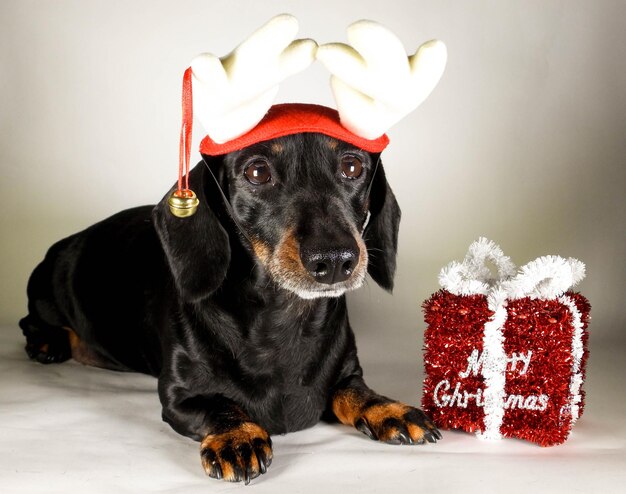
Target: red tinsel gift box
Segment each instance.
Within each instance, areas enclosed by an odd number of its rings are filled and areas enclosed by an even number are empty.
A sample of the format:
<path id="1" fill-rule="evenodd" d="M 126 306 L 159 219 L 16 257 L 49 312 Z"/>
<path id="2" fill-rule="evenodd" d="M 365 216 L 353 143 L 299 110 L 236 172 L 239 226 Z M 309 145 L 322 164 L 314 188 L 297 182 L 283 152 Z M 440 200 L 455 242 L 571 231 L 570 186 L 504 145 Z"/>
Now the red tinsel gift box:
<path id="1" fill-rule="evenodd" d="M 547 446 L 559 444 L 566 440 L 574 423 L 582 413 L 584 406 L 584 393 L 581 388 L 585 375 L 590 305 L 584 296 L 567 290 L 584 277 L 584 265 L 576 260 L 550 256 L 539 258 L 518 270 L 495 243 L 482 238 L 471 245 L 464 262 L 452 262 L 440 274 L 441 289 L 423 304 L 427 326 L 425 334 L 425 377 L 422 404 L 424 410 L 440 428 L 465 430 L 486 438 L 516 437 Z M 486 264 L 489 259 L 498 267 L 498 277 L 492 280 Z"/>

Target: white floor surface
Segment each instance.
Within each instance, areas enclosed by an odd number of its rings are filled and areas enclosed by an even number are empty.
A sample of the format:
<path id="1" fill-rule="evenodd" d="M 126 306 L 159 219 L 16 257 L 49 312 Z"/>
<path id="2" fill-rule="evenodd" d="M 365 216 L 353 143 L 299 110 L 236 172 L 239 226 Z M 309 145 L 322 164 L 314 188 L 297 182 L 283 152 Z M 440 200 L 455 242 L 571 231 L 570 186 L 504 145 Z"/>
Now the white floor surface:
<path id="1" fill-rule="evenodd" d="M 243 484 L 231 484 L 207 478 L 200 465 L 198 444 L 175 433 L 160 418 L 160 406 L 156 392 L 156 380 L 151 377 L 85 367 L 73 361 L 46 366 L 27 360 L 21 335 L 17 327 L 0 327 L 0 493 L 82 493 L 201 493 L 241 491 Z M 266 493 L 476 493 L 626 493 L 625 406 L 622 365 L 624 351 L 619 347 L 592 350 L 587 384 L 589 405 L 568 441 L 559 447 L 545 448 L 513 439 L 486 443 L 467 433 L 444 431 L 444 439 L 434 446 L 393 446 L 376 443 L 346 426 L 319 424 L 311 429 L 274 438 L 274 461 L 267 474 L 251 482 L 245 492 Z M 405 396 L 411 396 L 421 383 L 400 381 L 402 376 L 413 372 L 390 360 L 389 365 L 374 365 L 368 372 L 384 373 L 376 380 L 387 379 Z"/>

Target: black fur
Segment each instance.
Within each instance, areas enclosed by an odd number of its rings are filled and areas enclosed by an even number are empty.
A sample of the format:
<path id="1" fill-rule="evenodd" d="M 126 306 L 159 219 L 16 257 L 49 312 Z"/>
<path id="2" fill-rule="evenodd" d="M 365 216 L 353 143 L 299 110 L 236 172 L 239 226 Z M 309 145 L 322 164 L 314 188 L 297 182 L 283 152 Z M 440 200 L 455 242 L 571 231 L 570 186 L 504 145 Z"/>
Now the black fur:
<path id="1" fill-rule="evenodd" d="M 300 244 L 314 239 L 323 243 L 360 231 L 368 208 L 373 215 L 363 235 L 370 254 L 367 269 L 375 281 L 388 290 L 392 290 L 400 212 L 380 164 L 373 175 L 379 157 L 317 134 L 298 134 L 263 143 L 220 157 L 204 157 L 231 203 L 233 219 L 207 166 L 201 161 L 190 173 L 190 187 L 201 199 L 197 214 L 188 218 L 174 218 L 167 206 L 168 193 L 159 204 L 126 210 L 53 245 L 31 277 L 28 288 L 29 314 L 20 323 L 27 340 L 29 355 L 42 361 L 60 361 L 70 357 L 64 328 L 71 328 L 105 367 L 157 375 L 163 418 L 178 432 L 197 440 L 227 431 L 247 420 L 255 422 L 272 434 L 294 431 L 314 425 L 323 416 L 332 417 L 332 398 L 344 382 L 365 390 L 344 296 L 304 299 L 283 287 L 250 244 L 251 240 L 274 250 L 289 232 Z M 268 160 L 272 169 L 272 183 L 256 186 L 244 179 L 244 166 L 257 156 Z M 347 152 L 362 158 L 365 172 L 357 180 L 349 180 L 341 175 L 340 159 Z M 53 341 L 61 340 L 59 355 L 47 360 L 47 353 Z M 372 179 L 371 196 L 366 195 Z"/>

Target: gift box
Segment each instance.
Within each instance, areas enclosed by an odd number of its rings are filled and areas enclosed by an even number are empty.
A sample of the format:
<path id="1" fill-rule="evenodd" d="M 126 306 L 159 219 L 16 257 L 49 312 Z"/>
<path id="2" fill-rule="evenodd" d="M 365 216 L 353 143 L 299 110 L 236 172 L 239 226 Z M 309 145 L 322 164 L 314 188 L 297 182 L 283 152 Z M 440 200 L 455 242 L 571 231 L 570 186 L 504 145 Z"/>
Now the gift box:
<path id="1" fill-rule="evenodd" d="M 553 256 L 541 257 L 518 269 L 494 242 L 481 238 L 472 244 L 462 262 L 453 262 L 441 270 L 439 281 L 442 289 L 423 303 L 426 325 L 424 348 L 425 370 L 422 404 L 424 410 L 441 429 L 463 429 L 485 439 L 520 438 L 545 446 L 560 444 L 566 440 L 573 425 L 583 412 L 585 395 L 582 386 L 585 376 L 590 305 L 585 297 L 569 290 L 585 277 L 585 265 L 576 259 Z M 488 263 L 493 265 L 498 274 L 492 275 Z"/>

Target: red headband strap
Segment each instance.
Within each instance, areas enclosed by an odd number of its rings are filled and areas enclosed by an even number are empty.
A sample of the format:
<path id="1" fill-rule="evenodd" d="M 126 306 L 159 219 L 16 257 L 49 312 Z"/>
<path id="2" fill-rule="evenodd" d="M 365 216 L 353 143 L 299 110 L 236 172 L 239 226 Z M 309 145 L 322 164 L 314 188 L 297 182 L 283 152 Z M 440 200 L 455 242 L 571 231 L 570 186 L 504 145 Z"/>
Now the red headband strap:
<path id="1" fill-rule="evenodd" d="M 390 141 L 385 134 L 373 140 L 363 138 L 354 134 L 341 125 L 338 112 L 328 107 L 311 104 L 289 103 L 291 104 L 280 104 L 272 106 L 264 118 L 250 131 L 239 137 L 221 144 L 217 143 L 207 136 L 201 141 L 200 152 L 206 155 L 217 156 L 240 150 L 250 145 L 276 138 L 297 133 L 309 132 L 320 133 L 349 143 L 365 151 L 378 153 L 383 151 Z"/>

